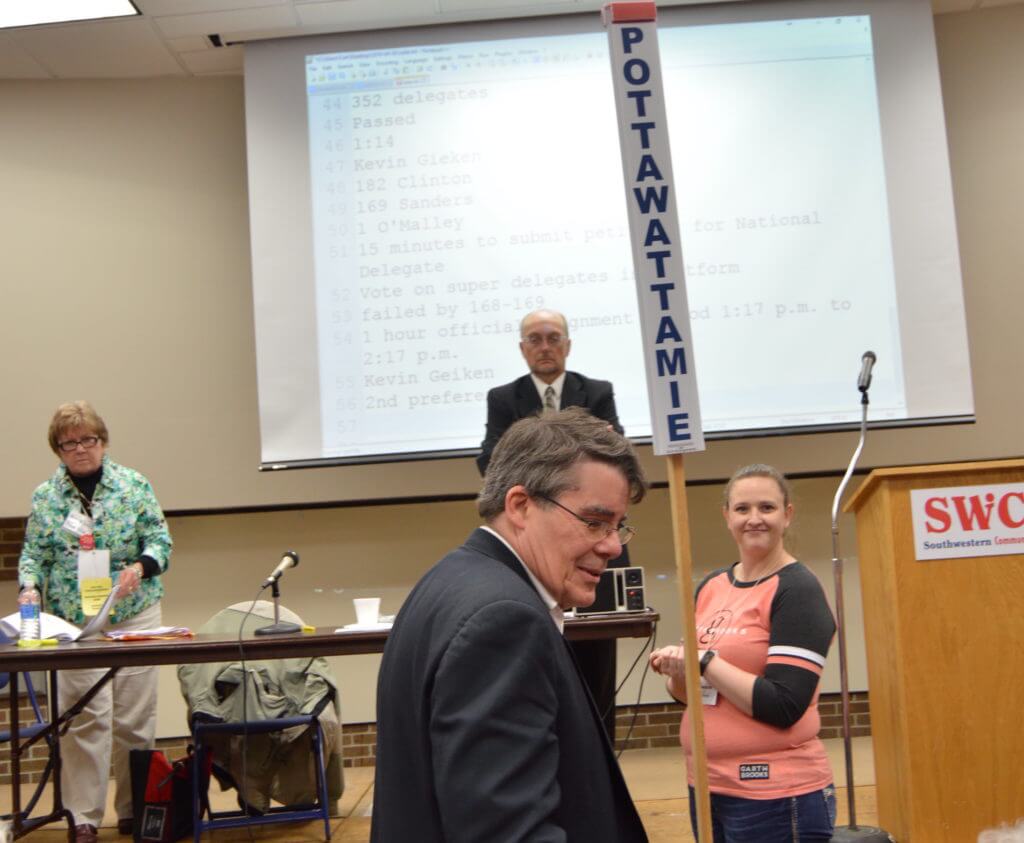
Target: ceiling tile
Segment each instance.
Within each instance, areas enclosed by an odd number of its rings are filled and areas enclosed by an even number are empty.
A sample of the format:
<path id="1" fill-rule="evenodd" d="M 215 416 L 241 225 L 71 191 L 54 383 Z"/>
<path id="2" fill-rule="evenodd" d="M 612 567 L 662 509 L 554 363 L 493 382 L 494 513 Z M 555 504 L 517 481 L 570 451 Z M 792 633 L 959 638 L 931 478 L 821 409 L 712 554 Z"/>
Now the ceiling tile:
<path id="1" fill-rule="evenodd" d="M 294 14 L 290 6 L 277 5 L 268 7 L 209 13 L 167 16 L 155 18 L 156 24 L 165 37 L 171 38 L 227 32 L 240 33 L 255 31 L 294 28 L 296 22 Z"/>
<path id="2" fill-rule="evenodd" d="M 154 16 L 181 15 L 241 10 L 259 7 L 274 6 L 289 6 L 289 0 L 134 0 L 135 4 L 143 14 Z"/>
<path id="3" fill-rule="evenodd" d="M 0 32 L 0 79 L 30 79 L 51 78 L 51 74 L 8 34 Z"/>
<path id="4" fill-rule="evenodd" d="M 388 23 L 392 24 L 419 23 L 439 17 L 438 0 L 390 0 L 385 3 L 380 0 L 333 0 L 329 2 L 307 3 L 296 3 L 295 7 L 302 25 L 319 27 L 336 25 L 347 28 L 369 28 L 373 25 Z"/>
<path id="5" fill-rule="evenodd" d="M 514 17 L 518 17 L 542 11 L 546 12 L 551 10 L 564 11 L 577 10 L 579 7 L 575 0 L 566 0 L 562 2 L 553 2 L 553 0 L 510 0 L 506 3 L 496 3 L 492 0 L 438 0 L 443 14 L 467 11 L 486 11 L 495 13 L 499 12 Z"/>
<path id="6" fill-rule="evenodd" d="M 236 72 L 240 75 L 243 71 L 243 46 L 231 46 L 195 52 L 187 52 L 179 54 L 179 59 L 184 63 L 189 72 L 198 76 L 213 73 Z"/>
<path id="7" fill-rule="evenodd" d="M 62 26 L 56 25 L 18 30 L 10 35 L 17 43 L 60 78 L 115 78 L 184 75 L 184 71 L 163 42 L 154 31 L 152 22 L 146 19 L 135 18 Z"/>
<path id="8" fill-rule="evenodd" d="M 174 53 L 194 52 L 209 49 L 215 49 L 207 37 L 195 35 L 196 36 L 187 36 L 179 38 L 165 39 L 165 42 Z"/>

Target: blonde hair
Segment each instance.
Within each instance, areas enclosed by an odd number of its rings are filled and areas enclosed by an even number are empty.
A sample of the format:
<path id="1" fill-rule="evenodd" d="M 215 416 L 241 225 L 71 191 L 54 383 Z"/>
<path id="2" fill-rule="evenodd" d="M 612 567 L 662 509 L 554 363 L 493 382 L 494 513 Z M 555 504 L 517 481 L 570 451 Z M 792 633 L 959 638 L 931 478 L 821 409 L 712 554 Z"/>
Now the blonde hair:
<path id="1" fill-rule="evenodd" d="M 109 441 L 108 430 L 103 420 L 88 401 L 81 400 L 73 402 L 61 404 L 54 413 L 49 426 L 48 435 L 48 441 L 51 449 L 55 454 L 59 454 L 59 443 L 70 430 L 77 428 L 83 428 L 89 431 L 103 442 L 105 447 Z"/>

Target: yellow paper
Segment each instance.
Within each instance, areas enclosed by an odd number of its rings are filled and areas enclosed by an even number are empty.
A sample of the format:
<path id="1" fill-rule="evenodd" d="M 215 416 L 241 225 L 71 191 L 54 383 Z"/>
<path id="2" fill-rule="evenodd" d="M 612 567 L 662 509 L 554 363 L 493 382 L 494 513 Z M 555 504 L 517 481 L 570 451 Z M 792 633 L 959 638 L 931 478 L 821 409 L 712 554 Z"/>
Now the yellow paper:
<path id="1" fill-rule="evenodd" d="M 92 617 L 98 614 L 113 586 L 111 577 L 98 577 L 81 580 L 80 586 L 84 616 Z"/>

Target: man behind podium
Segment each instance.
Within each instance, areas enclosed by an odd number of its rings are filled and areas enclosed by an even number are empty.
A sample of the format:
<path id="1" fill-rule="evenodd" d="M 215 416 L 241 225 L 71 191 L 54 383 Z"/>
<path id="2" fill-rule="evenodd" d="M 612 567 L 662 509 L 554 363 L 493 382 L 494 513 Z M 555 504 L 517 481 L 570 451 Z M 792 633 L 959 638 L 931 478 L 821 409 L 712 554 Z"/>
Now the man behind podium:
<path id="1" fill-rule="evenodd" d="M 633 531 L 624 525 L 627 504 L 642 499 L 645 479 L 629 442 L 580 408 L 517 421 L 498 444 L 478 499 L 478 512 L 486 523 L 426 573 L 405 601 L 387 642 L 379 674 L 377 760 L 371 840 L 380 843 L 479 841 L 578 841 L 582 843 L 630 843 L 647 840 L 598 715 L 562 636 L 563 609 L 591 604 L 601 573 Z"/>
<path id="2" fill-rule="evenodd" d="M 477 462 L 481 477 L 485 474 L 492 452 L 503 434 L 517 420 L 551 409 L 556 410 L 573 406 L 584 407 L 594 416 L 607 422 L 619 433 L 623 431 L 618 419 L 611 383 L 566 370 L 566 361 L 572 346 L 566 316 L 554 310 L 537 310 L 526 315 L 520 325 L 520 350 L 530 372 L 509 383 L 491 389 L 487 396 L 487 419 L 485 436 Z"/>
<path id="3" fill-rule="evenodd" d="M 527 314 L 520 324 L 520 350 L 529 370 L 528 374 L 488 392 L 486 433 L 477 462 L 481 475 L 485 474 L 493 448 L 514 421 L 543 412 L 574 406 L 583 407 L 622 434 L 623 430 L 619 422 L 611 383 L 566 370 L 566 361 L 572 346 L 566 317 L 557 311 L 541 309 Z M 609 739 L 615 741 L 616 644 L 614 640 L 573 641 L 572 647 L 586 684 L 599 708 Z M 611 560 L 609 567 L 626 567 L 630 565 L 628 550 L 618 558 Z"/>

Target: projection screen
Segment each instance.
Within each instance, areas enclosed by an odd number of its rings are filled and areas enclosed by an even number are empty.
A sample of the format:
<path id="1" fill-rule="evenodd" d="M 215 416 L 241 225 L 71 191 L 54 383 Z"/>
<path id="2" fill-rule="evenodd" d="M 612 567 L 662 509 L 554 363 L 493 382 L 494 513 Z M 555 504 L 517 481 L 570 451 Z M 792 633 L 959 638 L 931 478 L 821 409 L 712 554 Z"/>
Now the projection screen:
<path id="1" fill-rule="evenodd" d="M 641 440 L 650 434 L 606 38 L 597 13 L 251 43 L 246 48 L 245 89 L 262 468 L 466 455 L 483 439 L 486 391 L 526 372 L 517 348 L 519 319 L 542 306 L 566 313 L 573 343 L 569 368 L 612 381 L 626 434 Z M 704 428 L 709 438 L 834 429 L 860 419 L 851 391 L 864 350 L 876 352 L 871 420 L 894 425 L 972 420 L 973 406 L 958 250 L 930 6 L 926 0 L 880 0 L 856 3 L 755 3 L 667 9 L 659 14 L 659 34 Z"/>

